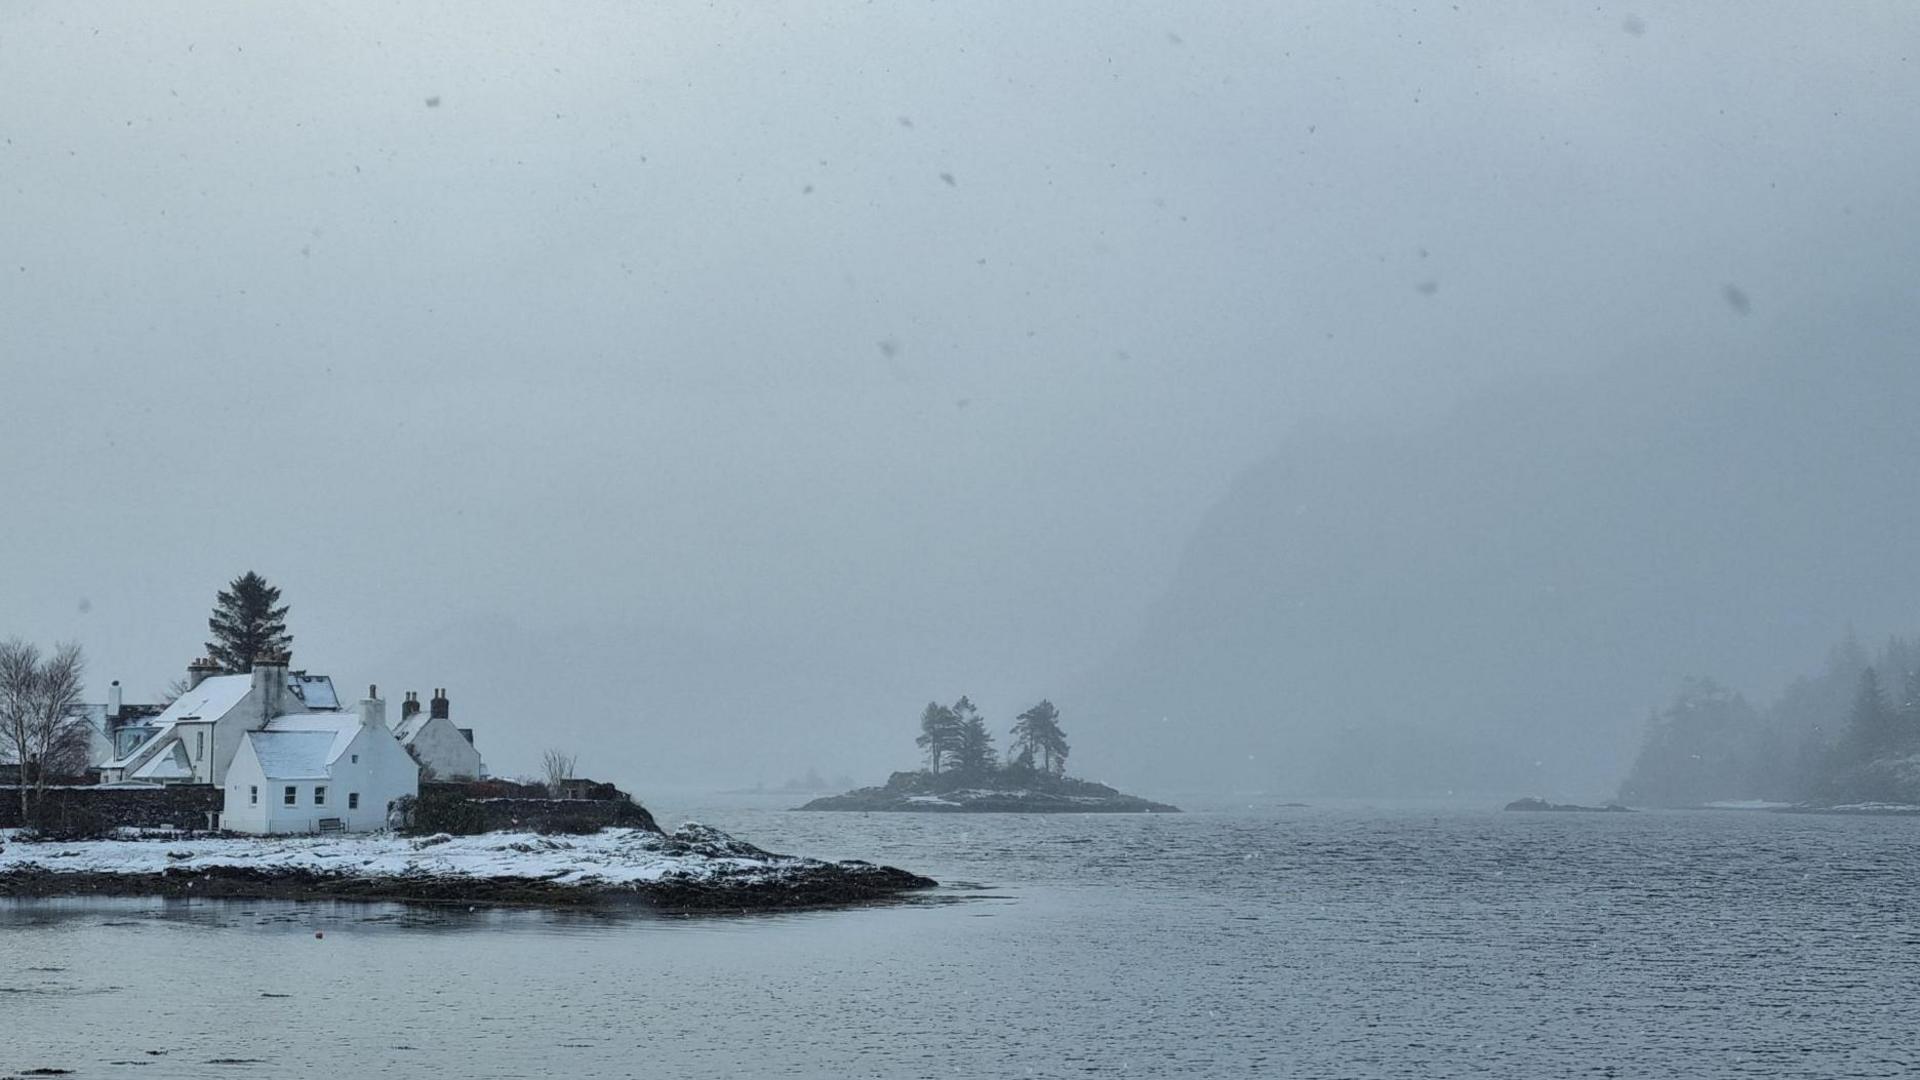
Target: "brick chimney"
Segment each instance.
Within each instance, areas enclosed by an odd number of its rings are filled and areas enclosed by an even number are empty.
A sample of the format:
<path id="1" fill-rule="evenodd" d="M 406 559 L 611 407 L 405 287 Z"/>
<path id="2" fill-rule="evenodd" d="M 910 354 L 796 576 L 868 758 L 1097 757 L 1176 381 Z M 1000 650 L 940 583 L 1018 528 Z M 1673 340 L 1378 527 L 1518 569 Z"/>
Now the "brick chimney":
<path id="1" fill-rule="evenodd" d="M 106 706 L 107 723 L 109 728 L 117 726 L 117 722 L 123 706 L 123 692 L 120 682 L 116 679 L 111 682 L 108 692 L 108 698 Z"/>
<path id="2" fill-rule="evenodd" d="M 202 657 L 196 659 L 189 664 L 187 670 L 187 682 L 189 691 L 197 686 L 206 678 L 220 673 L 220 666 L 210 658 Z"/>
<path id="3" fill-rule="evenodd" d="M 450 715 L 450 703 L 444 688 L 435 690 L 435 694 L 430 703 L 430 718 L 447 719 Z"/>
<path id="4" fill-rule="evenodd" d="M 412 717 L 420 711 L 421 705 L 416 691 L 407 691 L 402 704 L 401 718 L 403 721 Z"/>

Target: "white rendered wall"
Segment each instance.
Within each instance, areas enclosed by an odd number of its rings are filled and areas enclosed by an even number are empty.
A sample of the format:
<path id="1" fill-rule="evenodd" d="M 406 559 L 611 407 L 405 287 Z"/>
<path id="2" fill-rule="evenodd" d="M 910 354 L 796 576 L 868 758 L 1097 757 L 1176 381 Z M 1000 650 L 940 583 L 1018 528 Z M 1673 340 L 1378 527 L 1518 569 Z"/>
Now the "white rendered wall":
<path id="1" fill-rule="evenodd" d="M 481 776 L 482 760 L 478 751 L 447 717 L 431 718 L 414 736 L 409 745 L 421 764 L 432 769 L 438 779 L 477 779 Z"/>

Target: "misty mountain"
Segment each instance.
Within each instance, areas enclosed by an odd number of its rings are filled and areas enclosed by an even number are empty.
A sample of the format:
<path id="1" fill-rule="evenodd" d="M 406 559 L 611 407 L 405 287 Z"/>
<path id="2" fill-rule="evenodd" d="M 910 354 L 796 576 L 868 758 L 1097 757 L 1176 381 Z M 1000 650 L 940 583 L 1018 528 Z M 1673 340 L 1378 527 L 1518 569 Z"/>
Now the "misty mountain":
<path id="1" fill-rule="evenodd" d="M 1771 694 L 1850 624 L 1869 635 L 1908 625 L 1920 603 L 1920 505 L 1912 496 L 1912 466 L 1920 457 L 1920 373 L 1891 341 L 1846 357 L 1811 355 L 1691 363 L 1684 369 L 1634 363 L 1603 376 L 1522 385 L 1483 396 L 1433 424 L 1402 428 L 1350 426 L 1302 430 L 1245 475 L 1199 526 L 1173 583 L 1134 642 L 1107 665 L 1089 704 L 1116 731 L 1110 776 L 1132 778 L 1151 766 L 1162 779 L 1334 793 L 1604 791 L 1619 780 L 1649 712 L 1693 673 Z"/>

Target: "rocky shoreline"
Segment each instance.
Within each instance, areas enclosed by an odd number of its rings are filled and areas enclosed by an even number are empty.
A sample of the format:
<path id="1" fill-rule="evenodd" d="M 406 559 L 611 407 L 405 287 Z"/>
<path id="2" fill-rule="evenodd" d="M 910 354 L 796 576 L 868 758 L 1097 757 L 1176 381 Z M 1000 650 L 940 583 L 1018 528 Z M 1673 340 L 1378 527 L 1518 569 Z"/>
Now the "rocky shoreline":
<path id="1" fill-rule="evenodd" d="M 500 878 L 476 881 L 454 878 L 373 877 L 291 870 L 275 871 L 235 868 L 150 873 L 64 872 L 30 869 L 0 874 L 0 898 L 17 899 L 89 896 L 265 900 L 386 902 L 438 906 L 531 907 L 576 908 L 642 906 L 664 914 L 747 913 L 857 906 L 898 899 L 902 894 L 933 887 L 938 883 L 892 867 L 825 864 L 816 871 L 794 874 L 777 881 L 720 881 L 678 880 L 600 887 L 558 884 L 533 878 Z"/>
<path id="2" fill-rule="evenodd" d="M 640 907 L 668 914 L 785 911 L 877 903 L 936 886 L 935 881 L 903 870 L 856 861 L 829 862 L 768 853 L 711 828 L 690 825 L 671 835 L 621 828 L 590 836 L 551 837 L 498 832 L 467 837 L 217 838 L 176 842 L 127 840 L 33 843 L 9 841 L 0 850 L 0 898 L 107 896 L 228 899 L 335 900 L 464 906 Z"/>

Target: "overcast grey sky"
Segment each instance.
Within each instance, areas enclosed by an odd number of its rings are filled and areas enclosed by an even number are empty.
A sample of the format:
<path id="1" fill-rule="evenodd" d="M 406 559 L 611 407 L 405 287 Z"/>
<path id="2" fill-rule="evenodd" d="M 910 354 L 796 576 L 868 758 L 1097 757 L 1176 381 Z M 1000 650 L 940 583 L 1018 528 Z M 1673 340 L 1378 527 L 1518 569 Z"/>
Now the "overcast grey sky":
<path id="1" fill-rule="evenodd" d="M 1303 421 L 1417 422 L 1504 382 L 1738 350 L 1803 312 L 1911 282 L 1911 196 L 1920 17 L 1909 3 L 1756 4 L 1055 3 L 243 5 L 12 3 L 0 9 L 0 493 L 9 539 L 0 567 L 0 634 L 84 642 L 96 677 L 157 691 L 199 651 L 214 590 L 248 568 L 284 586 L 299 665 L 398 692 L 447 685 L 497 771 L 528 772 L 549 743 L 579 748 L 584 770 L 635 783 L 702 777 L 732 783 L 905 766 L 919 704 L 970 692 L 996 720 L 1089 678 L 1139 627 L 1208 508 Z"/>

